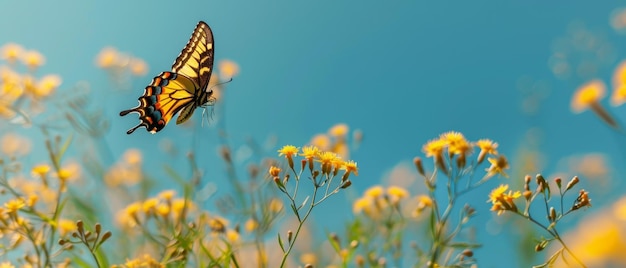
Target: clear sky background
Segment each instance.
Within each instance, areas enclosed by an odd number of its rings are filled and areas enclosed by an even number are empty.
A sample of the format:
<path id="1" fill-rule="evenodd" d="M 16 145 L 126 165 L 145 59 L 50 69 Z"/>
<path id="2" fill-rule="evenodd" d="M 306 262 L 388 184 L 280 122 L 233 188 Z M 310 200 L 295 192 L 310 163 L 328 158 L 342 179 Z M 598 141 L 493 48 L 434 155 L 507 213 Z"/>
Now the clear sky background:
<path id="1" fill-rule="evenodd" d="M 568 172 L 559 161 L 567 156 L 592 152 L 605 152 L 615 165 L 625 162 L 614 142 L 614 136 L 592 113 L 572 114 L 569 107 L 571 94 L 587 77 L 575 76 L 558 80 L 550 69 L 549 60 L 559 46 L 558 39 L 567 36 L 572 27 L 584 27 L 613 46 L 612 55 L 607 61 L 596 64 L 598 77 L 608 82 L 616 63 L 624 58 L 626 37 L 613 31 L 609 23 L 610 14 L 617 6 L 611 1 L 301 1 L 5 1 L 0 19 L 0 44 L 14 42 L 45 54 L 47 63 L 40 72 L 61 74 L 65 90 L 80 81 L 88 81 L 94 93 L 93 106 L 102 108 L 112 127 L 104 137 L 116 157 L 132 146 L 145 152 L 145 168 L 159 170 L 159 164 L 169 160 L 183 166 L 186 162 L 161 158 L 155 145 L 164 137 L 176 140 L 181 152 L 193 147 L 201 153 L 200 162 L 217 185 L 224 176 L 223 167 L 217 156 L 217 134 L 213 126 L 192 132 L 170 125 L 154 136 L 140 129 L 129 137 L 124 131 L 138 123 L 135 116 L 118 117 L 119 111 L 135 106 L 137 98 L 152 76 L 169 69 L 198 21 L 205 20 L 215 32 L 215 60 L 229 59 L 239 63 L 242 72 L 228 87 L 222 113 L 227 115 L 227 131 L 233 144 L 243 144 L 249 136 L 261 142 L 273 135 L 278 136 L 278 145 L 289 144 L 300 145 L 337 123 L 346 123 L 353 129 L 361 129 L 365 137 L 359 149 L 350 156 L 360 165 L 359 176 L 353 181 L 355 197 L 372 185 L 381 183 L 392 168 L 421 154 L 421 145 L 443 132 L 454 130 L 462 132 L 469 139 L 490 138 L 499 142 L 500 152 L 510 156 L 512 164 L 516 169 L 515 156 L 526 142 L 527 131 L 535 127 L 541 129 L 540 149 L 544 154 L 540 173 Z M 112 92 L 106 74 L 94 65 L 94 58 L 104 46 L 112 46 L 146 60 L 150 67 L 149 75 L 132 81 L 132 91 Z M 478 209 L 479 216 L 475 220 L 479 241 L 486 245 L 476 251 L 481 267 L 499 267 L 502 261 L 516 258 L 516 249 L 488 242 L 501 235 L 487 230 L 493 216 L 486 201 L 489 190 L 501 182 L 496 181 L 465 200 Z M 313 216 L 327 228 L 341 227 L 342 220 L 351 209 L 345 196 L 320 208 L 329 211 Z M 534 91 L 542 96 L 537 114 L 530 116 L 521 109 L 527 94 L 519 86 L 522 77 L 545 83 L 546 87 Z M 624 193 L 619 166 L 612 171 L 614 189 L 602 197 L 594 197 L 594 207 L 609 203 L 610 198 Z M 623 107 L 614 110 L 617 117 L 625 118 Z M 322 219 L 335 214 L 329 223 Z"/>

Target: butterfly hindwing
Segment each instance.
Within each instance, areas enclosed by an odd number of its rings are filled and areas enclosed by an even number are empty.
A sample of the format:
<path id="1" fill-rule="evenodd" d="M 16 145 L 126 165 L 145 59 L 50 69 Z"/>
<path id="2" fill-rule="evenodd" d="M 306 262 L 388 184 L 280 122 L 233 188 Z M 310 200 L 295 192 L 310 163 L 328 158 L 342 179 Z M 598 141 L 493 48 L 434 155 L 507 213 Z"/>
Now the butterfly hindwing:
<path id="1" fill-rule="evenodd" d="M 201 20 L 196 27 L 190 39 L 173 64 L 171 72 L 163 72 L 152 80 L 151 84 L 146 87 L 142 96 L 138 98 L 139 106 L 120 112 L 121 117 L 133 112 L 139 113 L 140 123 L 126 132 L 132 134 L 137 128 L 144 126 L 148 132 L 155 133 L 159 131 L 178 113 L 180 114 L 176 121 L 177 125 L 189 119 L 198 106 L 211 105 L 213 100 L 211 91 L 207 91 L 212 71 L 214 58 L 213 35 L 209 26 Z"/>
<path id="2" fill-rule="evenodd" d="M 196 92 L 198 87 L 195 82 L 185 76 L 170 72 L 163 72 L 155 77 L 150 85 L 146 87 L 142 96 L 138 98 L 139 102 L 138 106 L 132 109 L 123 111 L 119 114 L 122 116 L 135 112 L 139 114 L 140 124 L 128 130 L 127 134 L 130 134 L 143 125 L 150 133 L 155 133 L 161 130 L 172 118 L 177 113 L 182 109 L 189 107 L 195 107 Z"/>

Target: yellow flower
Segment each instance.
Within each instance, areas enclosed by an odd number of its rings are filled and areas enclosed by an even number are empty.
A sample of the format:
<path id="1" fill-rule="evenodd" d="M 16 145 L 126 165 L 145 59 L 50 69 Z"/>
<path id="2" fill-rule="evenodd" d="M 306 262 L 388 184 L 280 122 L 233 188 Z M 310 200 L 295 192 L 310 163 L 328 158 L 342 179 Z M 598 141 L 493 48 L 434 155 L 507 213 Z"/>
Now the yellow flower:
<path id="1" fill-rule="evenodd" d="M 9 43 L 7 44 L 6 44 L 0 48 L 1 52 L 2 59 L 6 60 L 10 63 L 12 64 L 16 62 L 22 55 L 24 50 L 20 45 L 13 43 Z"/>
<path id="2" fill-rule="evenodd" d="M 488 202 L 491 201 L 493 205 L 491 211 L 497 211 L 497 215 L 501 215 L 505 211 L 510 211 L 517 212 L 517 208 L 513 200 L 521 197 L 521 193 L 518 191 L 513 192 L 513 191 L 506 192 L 509 186 L 507 185 L 501 185 L 490 193 Z"/>
<path id="3" fill-rule="evenodd" d="M 575 92 L 571 102 L 571 108 L 573 112 L 578 113 L 583 111 L 592 105 L 596 105 L 605 95 L 605 84 L 600 80 L 593 80 L 589 82 L 578 88 Z"/>
<path id="4" fill-rule="evenodd" d="M 45 63 L 45 59 L 43 55 L 37 51 L 32 50 L 34 51 L 28 51 L 23 55 L 22 60 L 26 66 L 27 66 L 31 69 L 35 69 L 41 66 Z"/>
<path id="5" fill-rule="evenodd" d="M 155 211 L 158 204 L 159 204 L 159 200 L 156 198 L 150 198 L 146 200 L 145 200 L 142 205 L 143 212 L 147 215 L 155 214 L 154 213 Z"/>
<path id="6" fill-rule="evenodd" d="M 118 59 L 118 52 L 115 48 L 111 47 L 104 47 L 97 56 L 96 59 L 96 65 L 102 68 L 109 68 L 113 66 L 117 63 Z"/>
<path id="7" fill-rule="evenodd" d="M 407 190 L 401 187 L 395 186 L 391 186 L 387 188 L 387 194 L 392 201 L 393 203 L 394 201 L 396 202 L 401 199 L 405 198 L 409 196 L 409 194 Z"/>
<path id="8" fill-rule="evenodd" d="M 217 217 L 215 216 L 208 220 L 208 225 L 210 229 L 214 232 L 220 233 L 224 233 L 226 230 L 226 226 L 228 225 L 228 221 L 227 220 L 220 217 Z"/>
<path id="9" fill-rule="evenodd" d="M 50 170 L 50 166 L 46 164 L 41 164 L 34 167 L 33 167 L 31 172 L 34 177 L 44 177 Z"/>
<path id="10" fill-rule="evenodd" d="M 140 150 L 136 149 L 130 149 L 126 150 L 123 156 L 125 162 L 130 165 L 138 165 L 142 163 L 142 154 Z"/>
<path id="11" fill-rule="evenodd" d="M 142 206 L 142 204 L 138 202 L 136 202 L 129 205 L 125 208 L 125 213 L 132 216 L 137 216 L 137 214 L 141 208 Z"/>
<path id="12" fill-rule="evenodd" d="M 305 146 L 302 148 L 302 152 L 300 155 L 307 159 L 312 159 L 316 157 L 320 152 L 320 150 L 315 146 Z"/>
<path id="13" fill-rule="evenodd" d="M 292 145 L 284 145 L 279 151 L 278 149 L 279 155 L 280 156 L 284 155 L 288 158 L 292 158 L 293 156 L 298 154 L 299 150 L 299 148 Z"/>
<path id="14" fill-rule="evenodd" d="M 277 213 L 283 210 L 283 204 L 281 200 L 277 198 L 272 198 L 269 202 L 269 203 L 268 207 L 270 212 Z"/>
<path id="15" fill-rule="evenodd" d="M 239 72 L 239 66 L 234 62 L 230 60 L 223 60 L 219 62 L 219 67 L 220 78 L 224 80 L 227 80 L 236 76 Z"/>
<path id="16" fill-rule="evenodd" d="M 32 93 L 34 98 L 44 98 L 49 96 L 59 87 L 62 82 L 60 76 L 56 75 L 46 75 L 40 80 Z"/>
<path id="17" fill-rule="evenodd" d="M 425 195 L 419 195 L 417 198 L 417 205 L 415 209 L 412 214 L 413 217 L 419 217 L 425 209 L 433 206 L 433 201 L 429 196 Z"/>
<path id="18" fill-rule="evenodd" d="M 322 134 L 318 134 L 311 139 L 310 144 L 317 147 L 321 150 L 325 151 L 329 149 L 331 144 L 330 138 L 328 135 Z"/>
<path id="19" fill-rule="evenodd" d="M 374 199 L 377 198 L 382 197 L 384 193 L 384 189 L 383 187 L 379 185 L 376 185 L 369 188 L 369 189 L 365 191 L 364 196 L 369 197 Z"/>
<path id="20" fill-rule="evenodd" d="M 174 190 L 164 190 L 158 194 L 158 197 L 162 199 L 167 201 L 171 201 L 176 194 L 176 191 Z"/>
<path id="21" fill-rule="evenodd" d="M 440 140 L 444 141 L 448 146 L 449 152 L 456 154 L 465 154 L 471 150 L 471 146 L 465 138 L 462 133 L 458 132 L 451 131 L 445 133 L 440 136 Z"/>
<path id="22" fill-rule="evenodd" d="M 77 228 L 76 224 L 74 221 L 66 219 L 60 219 L 58 222 L 57 226 L 60 234 L 62 236 L 64 236 L 71 232 L 76 230 Z"/>
<path id="23" fill-rule="evenodd" d="M 130 70 L 133 75 L 138 76 L 142 76 L 146 75 L 148 71 L 148 67 L 145 61 L 141 59 L 137 58 L 132 58 L 130 61 Z"/>
<path id="24" fill-rule="evenodd" d="M 373 206 L 374 203 L 372 198 L 368 196 L 364 196 L 364 197 L 358 199 L 354 201 L 353 206 L 353 213 L 356 214 L 361 212 Z"/>
<path id="25" fill-rule="evenodd" d="M 25 203 L 23 199 L 19 198 L 15 199 L 12 199 L 6 202 L 4 205 L 7 210 L 7 212 L 12 213 L 17 212 L 17 211 L 25 206 Z"/>
<path id="26" fill-rule="evenodd" d="M 344 162 L 343 163 L 342 169 L 346 171 L 347 172 L 353 173 L 354 175 L 358 176 L 358 172 L 357 163 L 351 160 Z"/>
<path id="27" fill-rule="evenodd" d="M 328 132 L 329 135 L 335 137 L 344 137 L 348 134 L 349 128 L 347 124 L 341 123 L 339 124 L 337 124 L 330 128 Z"/>
<path id="28" fill-rule="evenodd" d="M 342 160 L 334 153 L 332 152 L 322 152 L 318 154 L 318 160 L 316 160 L 322 164 L 322 173 L 325 174 L 329 174 L 332 170 L 333 165 L 334 165 L 340 162 L 337 162 Z"/>
<path id="29" fill-rule="evenodd" d="M 615 70 L 613 74 L 613 86 L 616 87 L 626 84 L 626 60 L 623 60 L 618 66 Z"/>
<path id="30" fill-rule="evenodd" d="M 239 233 L 234 230 L 230 229 L 226 232 L 226 237 L 230 243 L 235 243 L 239 241 L 240 237 Z"/>
<path id="31" fill-rule="evenodd" d="M 613 106 L 618 106 L 626 102 L 626 83 L 615 87 L 612 93 L 610 101 Z"/>
<path id="32" fill-rule="evenodd" d="M 259 224 L 255 219 L 251 218 L 247 220 L 245 224 L 245 230 L 248 232 L 252 232 L 258 228 Z"/>
<path id="33" fill-rule="evenodd" d="M 271 166 L 269 170 L 269 174 L 274 177 L 278 177 L 279 173 L 280 175 L 281 170 L 280 168 L 273 166 Z"/>
<path id="34" fill-rule="evenodd" d="M 15 268 L 15 266 L 11 264 L 11 263 L 7 261 L 8 262 L 4 262 L 0 263 L 0 268 Z"/>
<path id="35" fill-rule="evenodd" d="M 508 177 L 508 176 L 504 171 L 504 170 L 509 168 L 508 160 L 503 156 L 501 155 L 497 158 L 488 158 L 488 160 L 491 164 L 491 166 L 485 170 L 488 172 L 487 176 L 491 176 L 498 175 L 498 174 L 504 177 Z"/>
<path id="36" fill-rule="evenodd" d="M 481 139 L 476 142 L 476 147 L 477 145 L 480 149 L 480 150 L 492 155 L 497 155 L 498 153 L 497 151 L 498 143 L 494 143 L 492 140 L 486 139 Z"/>
<path id="37" fill-rule="evenodd" d="M 169 205 L 165 204 L 158 204 L 156 208 L 156 214 L 162 217 L 166 217 L 169 215 L 170 209 Z"/>
<path id="38" fill-rule="evenodd" d="M 423 146 L 423 151 L 426 155 L 426 157 L 438 157 L 442 155 L 444 149 L 447 144 L 448 143 L 444 140 L 440 139 L 435 139 L 430 141 Z"/>
<path id="39" fill-rule="evenodd" d="M 8 133 L 0 138 L 0 151 L 6 155 L 11 156 L 18 156 L 27 154 L 30 150 L 31 146 L 30 140 L 24 137 L 17 134 L 12 133 Z"/>

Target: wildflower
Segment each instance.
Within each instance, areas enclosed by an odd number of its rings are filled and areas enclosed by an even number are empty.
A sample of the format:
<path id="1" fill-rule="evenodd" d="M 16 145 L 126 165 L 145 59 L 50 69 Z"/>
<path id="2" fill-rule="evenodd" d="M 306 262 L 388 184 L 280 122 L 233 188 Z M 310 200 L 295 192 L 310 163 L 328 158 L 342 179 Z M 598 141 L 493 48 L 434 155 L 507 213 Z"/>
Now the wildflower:
<path id="1" fill-rule="evenodd" d="M 12 199 L 6 202 L 4 205 L 7 210 L 8 213 L 14 213 L 25 206 L 25 203 L 23 199 L 19 198 L 15 199 Z"/>
<path id="2" fill-rule="evenodd" d="M 413 217 L 417 217 L 420 216 L 425 209 L 433 206 L 433 201 L 429 196 L 425 195 L 419 195 L 417 198 L 418 202 L 416 207 L 412 214 Z"/>
<path id="3" fill-rule="evenodd" d="M 0 151 L 6 155 L 11 156 L 18 156 L 27 154 L 30 150 L 31 146 L 30 140 L 22 136 L 12 133 L 8 133 L 0 138 Z"/>
<path id="4" fill-rule="evenodd" d="M 176 191 L 172 190 L 165 190 L 161 192 L 157 195 L 157 196 L 162 199 L 167 201 L 171 201 L 174 196 L 176 195 Z"/>
<path id="5" fill-rule="evenodd" d="M 43 55 L 37 51 L 32 50 L 34 51 L 28 51 L 23 55 L 22 60 L 26 66 L 27 66 L 32 70 L 33 70 L 41 66 L 45 63 L 45 59 Z"/>
<path id="6" fill-rule="evenodd" d="M 591 205 L 590 201 L 592 200 L 590 198 L 589 200 L 588 192 L 583 190 L 580 190 L 579 195 L 576 200 L 571 210 L 577 210 L 583 207 L 590 207 Z"/>
<path id="7" fill-rule="evenodd" d="M 268 207 L 270 212 L 277 213 L 283 210 L 283 204 L 281 200 L 277 198 L 272 198 L 269 202 L 269 203 Z"/>
<path id="8" fill-rule="evenodd" d="M 505 211 L 512 211 L 517 212 L 517 208 L 514 202 L 514 199 L 521 197 L 521 193 L 518 191 L 514 192 L 510 190 L 507 194 L 506 192 L 509 186 L 505 184 L 501 185 L 490 193 L 488 202 L 491 201 L 493 205 L 491 211 L 497 211 L 498 216 Z"/>
<path id="9" fill-rule="evenodd" d="M 15 266 L 11 264 L 11 263 L 7 261 L 8 262 L 4 262 L 0 263 L 0 268 L 15 268 Z"/>
<path id="10" fill-rule="evenodd" d="M 158 204 L 159 204 L 159 200 L 156 198 L 149 198 L 143 202 L 142 207 L 143 212 L 147 215 L 151 215 L 154 214 L 155 211 Z"/>
<path id="11" fill-rule="evenodd" d="M 395 186 L 390 186 L 387 190 L 387 194 L 392 204 L 397 204 L 400 200 L 405 198 L 409 195 L 408 191 L 401 187 Z"/>
<path id="12" fill-rule="evenodd" d="M 58 229 L 61 236 L 64 236 L 71 232 L 75 231 L 77 228 L 76 224 L 74 221 L 66 219 L 60 219 L 57 224 Z"/>
<path id="13" fill-rule="evenodd" d="M 598 102 L 605 94 L 605 85 L 602 81 L 598 80 L 594 80 L 587 83 L 577 89 L 572 99 L 571 106 L 572 110 L 577 113 L 584 111 L 588 107 L 593 104 Z"/>
<path id="14" fill-rule="evenodd" d="M 352 173 L 356 176 L 358 176 L 358 172 L 357 163 L 352 160 L 347 161 L 343 162 L 342 169 L 346 171 L 346 173 Z"/>
<path id="15" fill-rule="evenodd" d="M 238 242 L 240 238 L 240 234 L 237 231 L 233 230 L 230 230 L 226 231 L 226 237 L 230 243 L 234 243 Z"/>
<path id="16" fill-rule="evenodd" d="M 47 175 L 47 174 L 50 170 L 50 166 L 46 164 L 41 164 L 32 168 L 31 172 L 34 177 L 43 177 Z"/>
<path id="17" fill-rule="evenodd" d="M 13 43 L 9 43 L 1 47 L 0 49 L 1 51 L 1 55 L 2 59 L 6 60 L 11 64 L 15 63 L 22 55 L 24 50 L 23 49 L 20 45 Z"/>
<path id="18" fill-rule="evenodd" d="M 318 134 L 311 139 L 310 144 L 317 147 L 321 150 L 328 150 L 330 147 L 331 143 L 330 138 L 328 135 L 322 134 Z"/>
<path id="19" fill-rule="evenodd" d="M 35 87 L 33 92 L 32 93 L 34 98 L 41 99 L 49 96 L 61 85 L 62 81 L 59 75 L 47 75 L 42 78 L 41 79 Z"/>
<path id="20" fill-rule="evenodd" d="M 269 170 L 269 174 L 273 177 L 278 177 L 281 171 L 281 169 L 277 167 L 273 166 L 271 166 Z"/>
<path id="21" fill-rule="evenodd" d="M 373 206 L 373 200 L 372 198 L 368 196 L 364 196 L 364 197 L 358 199 L 354 201 L 353 206 L 353 213 L 356 214 L 369 208 Z"/>
<path id="22" fill-rule="evenodd" d="M 125 151 L 123 156 L 125 163 L 129 164 L 130 165 L 138 165 L 142 163 L 142 154 L 140 150 L 136 149 L 129 149 Z"/>
<path id="23" fill-rule="evenodd" d="M 293 169 L 293 156 L 296 155 L 297 157 L 299 149 L 299 148 L 292 145 L 284 145 L 279 151 L 278 149 L 279 155 L 279 156 L 286 155 L 284 156 L 288 159 L 289 167 Z"/>
<path id="24" fill-rule="evenodd" d="M 226 231 L 226 227 L 228 224 L 228 223 L 225 219 L 218 217 L 214 217 L 210 219 L 209 218 L 208 224 L 209 228 L 214 232 L 219 233 L 223 233 Z"/>
<path id="25" fill-rule="evenodd" d="M 111 47 L 106 47 L 101 50 L 96 59 L 96 65 L 100 67 L 101 68 L 109 68 L 115 65 L 118 60 L 118 52 L 115 48 Z"/>
<path id="26" fill-rule="evenodd" d="M 590 109 L 607 124 L 612 127 L 617 127 L 617 123 L 609 113 L 600 105 L 599 101 L 604 97 L 605 93 L 605 85 L 602 81 L 598 80 L 594 80 L 578 88 L 574 94 L 573 99 L 572 97 L 571 107 L 574 113 L 579 113 L 583 111 L 588 108 Z"/>
<path id="27" fill-rule="evenodd" d="M 158 204 L 156 208 L 156 214 L 162 217 L 166 217 L 168 216 L 170 212 L 170 208 L 169 205 L 165 204 Z"/>
<path id="28" fill-rule="evenodd" d="M 219 67 L 220 77 L 221 79 L 226 80 L 231 78 L 235 76 L 239 73 L 239 66 L 234 62 L 230 60 L 223 60 L 219 63 Z"/>
<path id="29" fill-rule="evenodd" d="M 496 175 L 500 175 L 505 177 L 509 177 L 508 176 L 504 171 L 504 170 L 509 168 L 508 160 L 503 156 L 502 155 L 497 158 L 488 158 L 488 160 L 491 164 L 491 166 L 485 170 L 488 172 L 486 176 L 489 177 Z"/>
<path id="30" fill-rule="evenodd" d="M 471 149 L 469 142 L 465 138 L 462 133 L 458 132 L 451 131 L 441 135 L 440 139 L 448 145 L 448 149 L 451 154 L 462 155 L 468 153 Z"/>
<path id="31" fill-rule="evenodd" d="M 248 232 L 252 232 L 258 228 L 259 224 L 255 219 L 251 218 L 247 220 L 245 224 L 245 230 Z"/>
<path id="32" fill-rule="evenodd" d="M 330 136 L 338 138 L 339 137 L 344 137 L 348 134 L 349 128 L 347 124 L 340 123 L 335 125 L 329 129 L 328 133 Z"/>
<path id="33" fill-rule="evenodd" d="M 130 61 L 130 70 L 133 75 L 138 76 L 142 76 L 146 75 L 148 71 L 148 67 L 145 61 L 141 59 L 137 58 L 132 58 Z"/>
<path id="34" fill-rule="evenodd" d="M 379 185 L 376 185 L 369 188 L 369 189 L 365 191 L 364 196 L 372 198 L 377 198 L 382 197 L 384 193 L 384 189 L 383 187 Z"/>
<path id="35" fill-rule="evenodd" d="M 447 144 L 445 140 L 440 139 L 436 139 L 430 141 L 423 146 L 423 150 L 426 155 L 426 157 L 440 157 L 443 152 L 444 149 Z"/>
<path id="36" fill-rule="evenodd" d="M 476 146 L 480 147 L 480 151 L 477 162 L 480 164 L 484 159 L 487 154 L 493 155 L 497 155 L 498 153 L 497 151 L 498 143 L 495 143 L 491 140 L 487 139 L 481 139 L 476 142 Z"/>
<path id="37" fill-rule="evenodd" d="M 334 153 L 332 152 L 322 152 L 318 154 L 318 160 L 322 165 L 322 173 L 327 174 L 329 174 L 333 165 L 334 164 L 341 159 Z"/>

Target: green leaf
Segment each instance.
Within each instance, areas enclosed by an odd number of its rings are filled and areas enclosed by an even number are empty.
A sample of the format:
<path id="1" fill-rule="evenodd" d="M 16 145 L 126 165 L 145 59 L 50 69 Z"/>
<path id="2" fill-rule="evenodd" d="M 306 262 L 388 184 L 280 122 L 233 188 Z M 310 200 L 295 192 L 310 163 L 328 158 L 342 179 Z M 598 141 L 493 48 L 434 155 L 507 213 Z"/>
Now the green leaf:
<path id="1" fill-rule="evenodd" d="M 277 234 L 278 240 L 279 245 L 283 253 L 285 253 L 285 250 L 283 242 L 280 236 L 280 234 Z"/>

